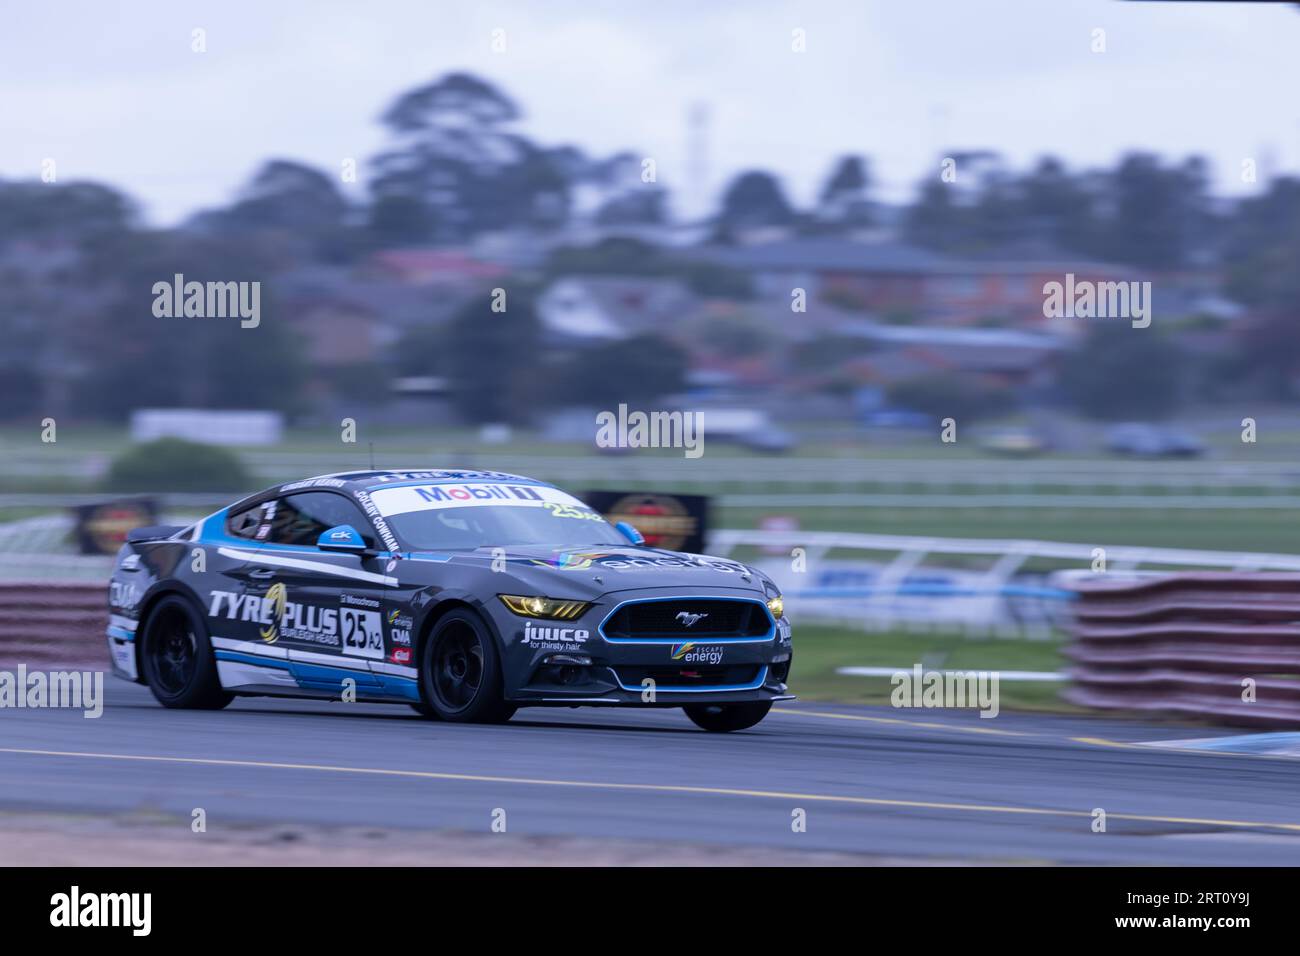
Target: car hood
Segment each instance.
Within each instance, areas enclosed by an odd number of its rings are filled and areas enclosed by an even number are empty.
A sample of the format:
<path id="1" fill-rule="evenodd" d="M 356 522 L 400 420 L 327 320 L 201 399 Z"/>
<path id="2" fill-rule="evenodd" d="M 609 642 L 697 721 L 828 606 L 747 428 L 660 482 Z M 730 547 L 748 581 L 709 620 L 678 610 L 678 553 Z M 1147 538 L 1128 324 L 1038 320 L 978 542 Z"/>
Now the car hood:
<path id="1" fill-rule="evenodd" d="M 460 567 L 477 567 L 515 580 L 528 593 L 589 599 L 604 593 L 630 589 L 655 588 L 730 588 L 763 593 L 765 577 L 741 563 L 726 559 L 640 546 L 596 546 L 588 548 L 558 549 L 540 546 L 517 546 L 435 554 L 415 552 L 407 556 L 412 565 L 427 562 Z"/>

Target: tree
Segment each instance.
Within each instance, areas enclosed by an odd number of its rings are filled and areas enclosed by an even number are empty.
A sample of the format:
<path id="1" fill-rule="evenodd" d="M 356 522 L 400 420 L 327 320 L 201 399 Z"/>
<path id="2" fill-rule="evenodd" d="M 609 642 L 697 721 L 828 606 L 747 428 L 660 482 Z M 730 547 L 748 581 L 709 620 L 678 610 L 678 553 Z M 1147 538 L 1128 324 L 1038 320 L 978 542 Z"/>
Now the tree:
<path id="1" fill-rule="evenodd" d="M 849 155 L 840 158 L 821 189 L 818 204 L 818 215 L 821 220 L 848 226 L 860 226 L 869 224 L 870 218 L 868 196 L 869 178 L 866 163 L 861 157 Z"/>
<path id="2" fill-rule="evenodd" d="M 1111 260 L 1154 269 L 1172 269 L 1185 265 L 1208 216 L 1207 191 L 1208 172 L 1204 161 L 1193 156 L 1177 167 L 1164 168 L 1154 154 L 1137 153 L 1127 155 L 1107 178 L 1107 203 L 1114 211 L 1103 221 L 1099 252 Z"/>
<path id="3" fill-rule="evenodd" d="M 1100 319 L 1077 348 L 1064 357 L 1059 381 L 1068 398 L 1087 416 L 1101 420 L 1156 419 L 1165 417 L 1177 408 L 1182 397 L 1187 370 L 1187 360 L 1181 349 L 1165 336 L 1148 329 L 1135 329 L 1126 324 L 1106 324 Z"/>
<path id="4" fill-rule="evenodd" d="M 716 220 L 717 230 L 720 235 L 731 235 L 734 231 L 770 226 L 790 225 L 796 216 L 778 181 L 770 172 L 752 170 L 740 174 L 734 178 L 724 193 L 721 207 Z"/>
<path id="5" fill-rule="evenodd" d="M 111 187 L 92 182 L 47 183 L 24 182 L 20 183 L 0 183 L 0 237 L 22 237 L 28 240 L 57 239 L 80 242 L 106 236 L 114 236 L 132 227 L 137 217 L 136 205 L 122 193 Z"/>
<path id="6" fill-rule="evenodd" d="M 462 239 L 483 231 L 519 224 L 551 227 L 568 219 L 571 172 L 582 156 L 573 147 L 547 148 L 538 146 L 512 129 L 522 116 L 516 103 L 487 81 L 466 73 L 453 73 L 399 96 L 381 117 L 394 139 L 394 147 L 375 158 L 377 173 L 372 183 L 371 228 L 381 242 L 441 239 Z M 400 211 L 404 203 L 413 204 L 408 215 Z"/>
<path id="7" fill-rule="evenodd" d="M 98 251 L 85 265 L 84 282 L 94 283 L 100 299 L 95 308 L 81 315 L 63 346 L 86 370 L 76 383 L 75 406 L 79 412 L 95 418 L 121 418 L 134 408 L 153 405 L 219 408 L 268 408 L 291 412 L 298 411 L 305 369 L 298 337 L 275 306 L 266 254 L 261 245 L 231 237 L 192 237 L 177 233 L 139 233 Z M 154 284 L 169 281 L 179 272 L 187 282 L 260 282 L 260 322 L 256 327 L 242 328 L 239 318 L 158 317 L 153 314 Z"/>
<path id="8" fill-rule="evenodd" d="M 242 229 L 278 229 L 301 234 L 318 234 L 342 226 L 347 210 L 347 203 L 332 177 L 313 167 L 287 160 L 272 160 L 263 165 L 225 214 L 225 218 L 232 226 Z"/>
<path id="9" fill-rule="evenodd" d="M 508 288 L 504 312 L 492 312 L 492 299 L 486 294 L 460 309 L 443 331 L 443 346 L 436 368 L 449 380 L 454 404 L 464 420 L 475 423 L 521 423 L 529 421 L 535 408 L 552 400 L 563 379 L 555 377 L 539 358 L 541 330 L 535 307 L 535 291 L 522 287 Z"/>
<path id="10" fill-rule="evenodd" d="M 570 383 L 566 396 L 571 403 L 601 409 L 614 409 L 621 402 L 634 408 L 649 405 L 666 395 L 679 392 L 684 388 L 688 359 L 679 346 L 658 336 L 646 334 L 600 344 L 578 352 L 565 363 L 562 378 Z"/>
<path id="11" fill-rule="evenodd" d="M 944 373 L 932 373 L 917 376 L 895 383 L 888 388 L 888 399 L 891 405 L 923 413 L 933 418 L 957 417 L 972 421 L 1008 413 L 1015 404 L 1009 389 L 993 386 L 967 375 Z"/>

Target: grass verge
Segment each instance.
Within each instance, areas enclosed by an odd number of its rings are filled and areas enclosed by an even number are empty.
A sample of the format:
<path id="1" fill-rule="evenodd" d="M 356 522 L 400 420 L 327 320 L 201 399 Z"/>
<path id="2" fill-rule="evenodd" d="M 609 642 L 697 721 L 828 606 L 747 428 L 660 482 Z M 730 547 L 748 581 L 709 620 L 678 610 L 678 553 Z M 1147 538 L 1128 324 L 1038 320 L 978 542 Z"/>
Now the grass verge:
<path id="1" fill-rule="evenodd" d="M 837 674 L 837 668 L 848 666 L 885 666 L 907 671 L 920 662 L 928 669 L 1058 671 L 1063 665 L 1060 640 L 978 639 L 952 634 L 926 634 L 857 632 L 828 627 L 794 626 L 794 658 L 790 687 L 801 699 L 876 704 L 888 703 L 892 687 L 888 677 L 862 677 Z M 999 687 L 1001 707 L 1007 709 L 1071 711 L 1076 709 L 1059 698 L 1062 683 L 1002 681 Z"/>

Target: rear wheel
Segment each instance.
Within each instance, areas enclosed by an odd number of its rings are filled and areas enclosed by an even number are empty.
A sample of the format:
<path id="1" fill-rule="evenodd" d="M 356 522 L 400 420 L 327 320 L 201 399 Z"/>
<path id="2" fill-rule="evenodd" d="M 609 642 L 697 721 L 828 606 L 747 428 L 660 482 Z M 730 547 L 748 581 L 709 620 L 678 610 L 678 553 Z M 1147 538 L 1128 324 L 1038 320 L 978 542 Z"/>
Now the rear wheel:
<path id="1" fill-rule="evenodd" d="M 517 708 L 504 700 L 502 670 L 495 642 L 487 627 L 477 615 L 466 608 L 450 611 L 439 620 L 424 647 L 419 672 L 422 703 L 439 718 L 446 721 L 492 723 L 508 721 Z"/>
<path id="2" fill-rule="evenodd" d="M 731 704 L 712 704 L 688 705 L 683 708 L 687 716 L 698 726 L 707 731 L 714 732 L 728 732 L 746 729 L 757 724 L 768 714 L 772 705 L 770 701 L 759 701 Z"/>
<path id="3" fill-rule="evenodd" d="M 163 598 L 151 611 L 144 627 L 140 652 L 143 675 L 155 697 L 164 707 L 186 709 L 218 709 L 230 703 L 234 696 L 222 690 L 206 628 L 200 616 L 185 598 L 173 595 Z"/>

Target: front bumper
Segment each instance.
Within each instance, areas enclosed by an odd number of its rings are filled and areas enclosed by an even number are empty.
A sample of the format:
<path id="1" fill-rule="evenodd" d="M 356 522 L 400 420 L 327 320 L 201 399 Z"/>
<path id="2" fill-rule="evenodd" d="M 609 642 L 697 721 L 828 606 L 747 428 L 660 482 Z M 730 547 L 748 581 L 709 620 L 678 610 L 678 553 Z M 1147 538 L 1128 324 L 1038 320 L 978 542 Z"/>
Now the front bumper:
<path id="1" fill-rule="evenodd" d="M 515 704 L 566 705 L 682 706 L 688 704 L 789 700 L 787 681 L 792 659 L 791 629 L 787 619 L 774 620 L 760 597 L 751 592 L 690 591 L 649 589 L 606 595 L 576 621 L 542 621 L 516 616 L 500 605 L 490 612 L 502 640 L 505 696 Z M 763 633 L 693 635 L 683 627 L 633 635 L 609 633 L 605 626 L 624 605 L 676 602 L 689 607 L 720 601 L 753 603 L 762 611 L 764 627 Z"/>

